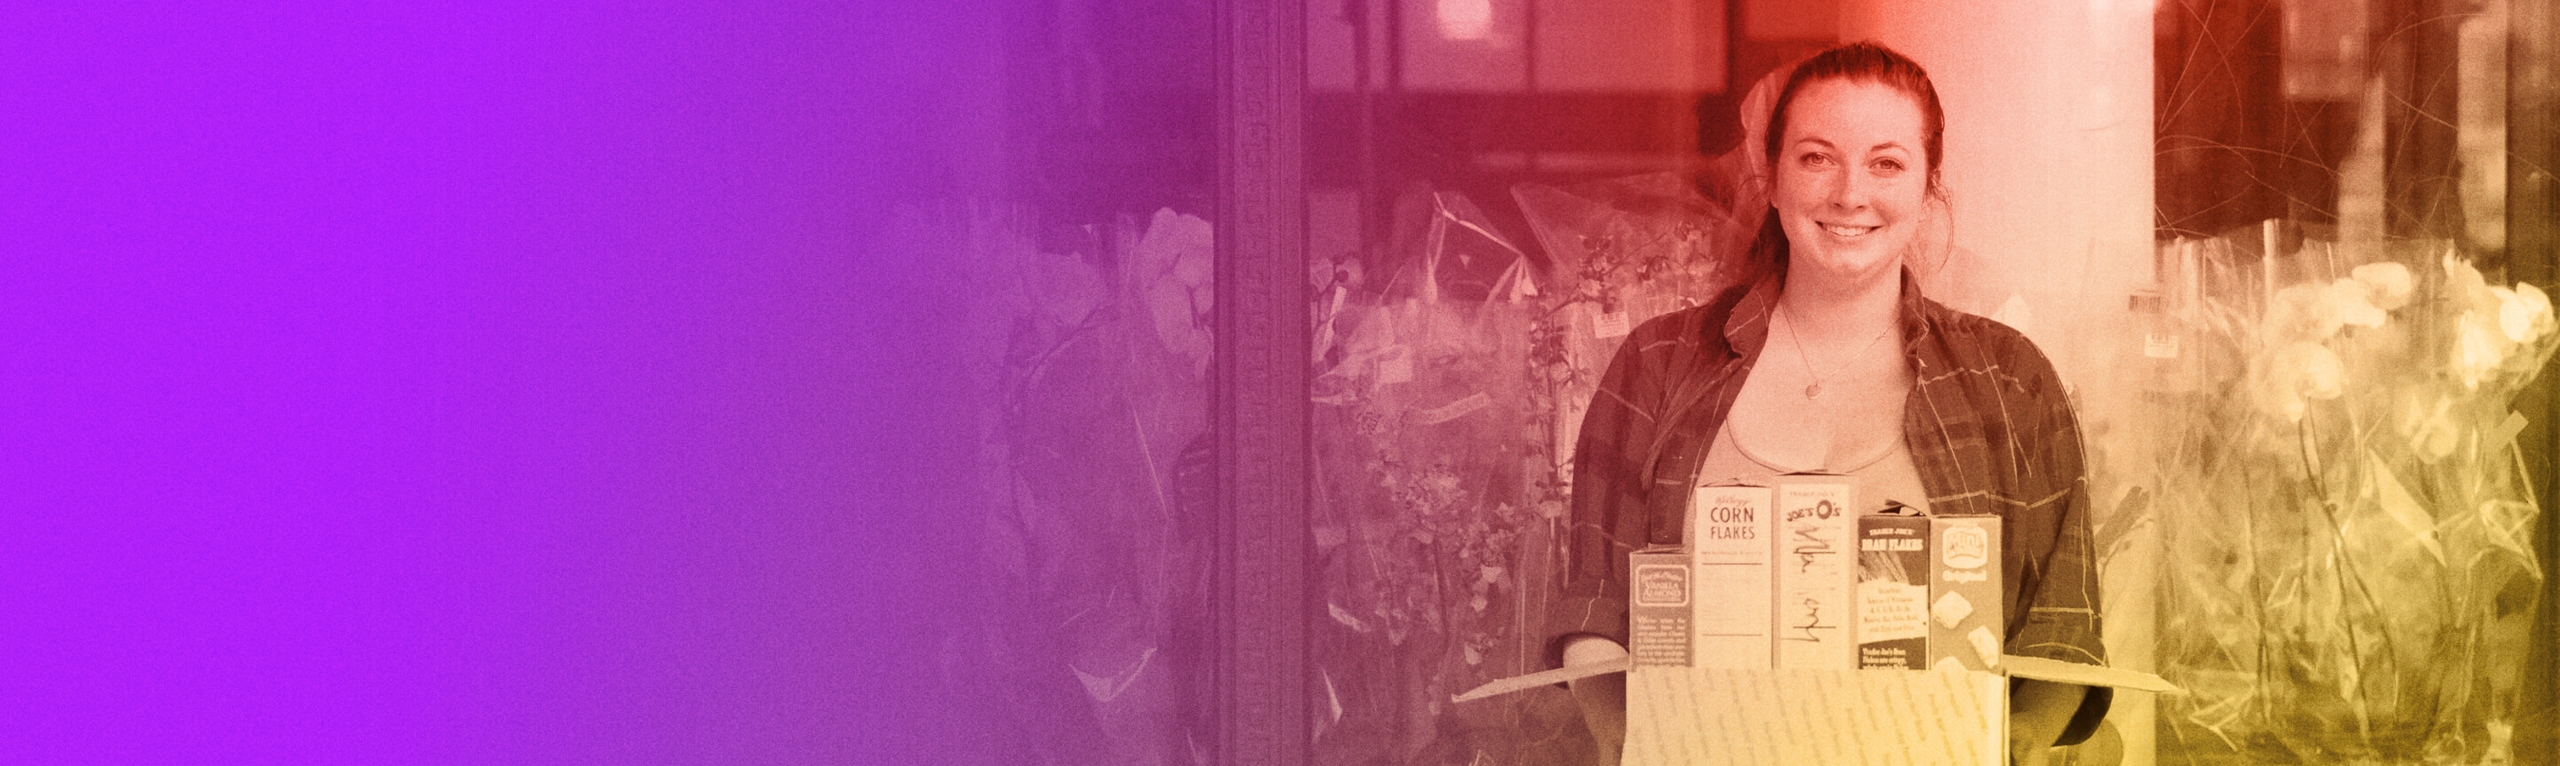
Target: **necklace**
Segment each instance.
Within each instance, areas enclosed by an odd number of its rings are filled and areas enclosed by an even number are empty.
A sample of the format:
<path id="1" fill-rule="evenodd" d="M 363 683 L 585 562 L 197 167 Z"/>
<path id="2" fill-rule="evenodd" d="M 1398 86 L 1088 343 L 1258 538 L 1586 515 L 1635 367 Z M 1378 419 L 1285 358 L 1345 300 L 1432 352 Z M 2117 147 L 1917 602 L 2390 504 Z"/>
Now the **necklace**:
<path id="1" fill-rule="evenodd" d="M 1848 361 L 1836 366 L 1827 374 L 1817 371 L 1811 363 L 1808 355 L 1794 326 L 1794 321 L 1790 319 L 1788 325 L 1789 336 L 1798 351 L 1800 360 L 1813 380 L 1803 391 L 1807 399 L 1817 398 L 1822 391 L 1822 383 L 1824 378 L 1837 374 L 1891 332 L 1893 328 L 1890 324 L 1873 338 L 1848 357 Z M 1783 312 L 1783 306 L 1776 310 Z"/>

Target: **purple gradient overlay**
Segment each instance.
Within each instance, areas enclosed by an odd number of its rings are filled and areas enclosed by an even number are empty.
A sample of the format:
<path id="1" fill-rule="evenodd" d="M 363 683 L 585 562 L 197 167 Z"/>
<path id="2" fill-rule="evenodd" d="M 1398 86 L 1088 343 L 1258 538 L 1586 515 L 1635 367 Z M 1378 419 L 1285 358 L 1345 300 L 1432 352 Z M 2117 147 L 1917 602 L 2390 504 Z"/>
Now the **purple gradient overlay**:
<path id="1" fill-rule="evenodd" d="M 993 746 L 936 679 L 937 641 L 963 619 L 959 492 L 970 458 L 969 405 L 943 384 L 958 354 L 938 338 L 962 291 L 929 254 L 870 242 L 893 205 L 959 198 L 983 160 L 941 123 L 995 120 L 936 99 L 934 82 L 987 50 L 984 7 L 731 2 L 307 3 L 245 5 L 45 3 L 0 7 L 0 418 L 0 763 L 931 763 L 975 760 Z"/>

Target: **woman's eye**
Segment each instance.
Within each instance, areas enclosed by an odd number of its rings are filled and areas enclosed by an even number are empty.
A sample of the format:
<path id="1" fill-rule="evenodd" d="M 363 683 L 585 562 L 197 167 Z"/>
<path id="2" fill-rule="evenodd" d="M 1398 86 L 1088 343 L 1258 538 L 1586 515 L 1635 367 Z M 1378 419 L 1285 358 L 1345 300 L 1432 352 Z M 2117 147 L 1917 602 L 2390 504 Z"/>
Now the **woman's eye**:
<path id="1" fill-rule="evenodd" d="M 1831 159 L 1828 155 L 1820 153 L 1807 153 L 1801 156 L 1802 164 L 1815 167 L 1823 167 L 1831 164 Z"/>
<path id="2" fill-rule="evenodd" d="M 1872 164 L 1879 173 L 1890 174 L 1897 174 L 1905 169 L 1903 163 L 1895 159 L 1881 159 Z"/>

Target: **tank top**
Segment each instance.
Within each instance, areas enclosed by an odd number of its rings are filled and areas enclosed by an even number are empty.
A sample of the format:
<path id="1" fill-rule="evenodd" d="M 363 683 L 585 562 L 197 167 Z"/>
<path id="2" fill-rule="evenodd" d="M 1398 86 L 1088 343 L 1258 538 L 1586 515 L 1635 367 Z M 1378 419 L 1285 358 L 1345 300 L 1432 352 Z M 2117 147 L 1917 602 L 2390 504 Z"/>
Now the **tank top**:
<path id="1" fill-rule="evenodd" d="M 1790 472 L 1820 471 L 1846 474 L 1859 479 L 1859 514 L 1879 510 L 1891 501 L 1926 512 L 1929 502 L 1906 439 L 1897 434 L 1881 449 L 1846 459 L 1841 466 L 1779 465 L 1762 457 L 1736 437 L 1733 424 L 1737 418 L 1728 415 L 1718 429 L 1697 475 L 1693 479 L 1693 487 L 1719 483 L 1767 484 L 1777 475 Z M 1908 397 L 1907 387 L 1899 395 Z M 1899 418 L 1894 427 L 1900 429 Z"/>

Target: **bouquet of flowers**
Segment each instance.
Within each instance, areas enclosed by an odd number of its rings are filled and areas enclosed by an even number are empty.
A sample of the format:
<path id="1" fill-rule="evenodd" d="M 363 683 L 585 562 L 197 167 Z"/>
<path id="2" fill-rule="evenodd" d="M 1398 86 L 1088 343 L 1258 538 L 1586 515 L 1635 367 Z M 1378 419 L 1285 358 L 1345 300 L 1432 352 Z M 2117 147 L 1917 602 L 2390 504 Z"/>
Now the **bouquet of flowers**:
<path id="1" fill-rule="evenodd" d="M 1046 243 L 1033 236 L 1022 211 L 996 208 L 946 212 L 949 219 L 921 222 L 914 228 L 952 240 L 924 244 L 953 254 L 978 286 L 958 323 L 964 364 L 956 377 L 982 405 L 968 424 L 978 435 L 978 541 L 970 588 L 984 595 L 973 630 L 956 631 L 937 660 L 957 692 L 985 700 L 989 717 L 1007 723 L 1028 757 L 1044 762 L 1152 766 L 1195 761 L 1198 743 L 1214 732 L 1207 674 L 1215 639 L 1200 616 L 1209 611 L 1214 487 L 1208 382 L 1214 229 L 1207 220 L 1169 210 L 1054 231 Z M 942 232 L 965 225 L 966 239 Z"/>
<path id="2" fill-rule="evenodd" d="M 2542 573 L 2529 537 L 2539 511 L 2513 440 L 2525 421 L 2508 407 L 2560 344 L 2548 296 L 2531 284 L 2496 285 L 2442 243 L 2401 242 L 2367 264 L 2332 265 L 2339 248 L 2311 241 L 2294 257 L 2244 267 L 2246 244 L 2213 240 L 2177 244 L 2184 284 L 2171 301 L 2191 360 L 2155 392 L 2163 431 L 2151 481 L 2165 551 L 2160 573 L 2159 669 L 2192 693 L 2163 699 L 2163 749 L 2190 762 L 2317 763 L 2508 763 L 2527 638 Z"/>
<path id="3" fill-rule="evenodd" d="M 1405 223 L 1417 252 L 1386 252 L 1382 279 L 1366 275 L 1358 259 L 1325 265 L 1314 273 L 1315 541 L 1325 610 L 1316 653 L 1319 760 L 1400 763 L 1546 763 L 1587 761 L 1593 751 L 1565 695 L 1523 695 L 1451 706 L 1449 697 L 1486 681 L 1543 669 L 1547 599 L 1558 591 L 1571 448 L 1600 371 L 1630 328 L 1731 281 L 1722 211 L 1667 173 L 1564 189 L 1524 186 L 1515 193 L 1541 244 L 1542 265 L 1462 195 L 1437 191 L 1404 207 L 1429 214 Z"/>

